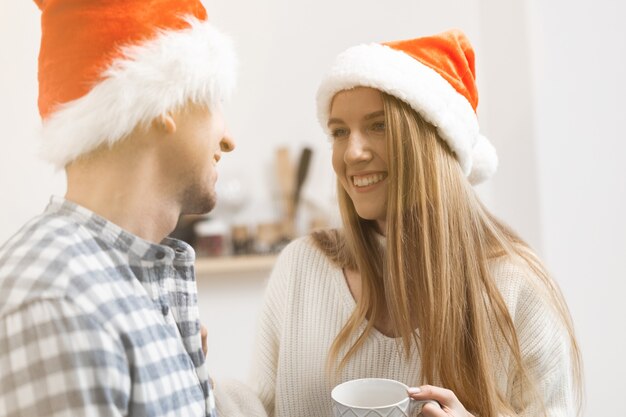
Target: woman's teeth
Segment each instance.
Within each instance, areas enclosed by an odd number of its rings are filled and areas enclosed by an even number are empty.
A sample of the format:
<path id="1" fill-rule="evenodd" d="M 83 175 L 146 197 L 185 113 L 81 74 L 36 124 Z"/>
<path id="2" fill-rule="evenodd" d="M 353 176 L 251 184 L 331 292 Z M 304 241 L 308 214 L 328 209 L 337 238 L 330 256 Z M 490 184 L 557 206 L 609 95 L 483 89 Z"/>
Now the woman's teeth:
<path id="1" fill-rule="evenodd" d="M 359 176 L 353 176 L 353 184 L 358 187 L 363 187 L 371 185 L 377 183 L 381 181 L 385 178 L 385 174 L 381 173 L 376 174 L 367 175 Z"/>

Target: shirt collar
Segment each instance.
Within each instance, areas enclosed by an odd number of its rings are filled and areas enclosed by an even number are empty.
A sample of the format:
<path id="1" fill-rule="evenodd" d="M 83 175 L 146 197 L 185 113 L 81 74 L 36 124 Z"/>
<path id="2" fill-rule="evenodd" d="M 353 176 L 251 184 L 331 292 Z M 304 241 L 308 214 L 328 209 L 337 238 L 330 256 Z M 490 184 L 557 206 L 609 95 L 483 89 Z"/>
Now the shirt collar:
<path id="1" fill-rule="evenodd" d="M 180 240 L 167 237 L 159 244 L 150 242 L 131 233 L 86 208 L 59 196 L 52 196 L 44 213 L 49 214 L 61 214 L 69 217 L 106 242 L 113 247 L 121 251 L 135 254 L 144 261 L 159 263 L 193 264 L 195 260 L 195 252 L 191 246 Z"/>

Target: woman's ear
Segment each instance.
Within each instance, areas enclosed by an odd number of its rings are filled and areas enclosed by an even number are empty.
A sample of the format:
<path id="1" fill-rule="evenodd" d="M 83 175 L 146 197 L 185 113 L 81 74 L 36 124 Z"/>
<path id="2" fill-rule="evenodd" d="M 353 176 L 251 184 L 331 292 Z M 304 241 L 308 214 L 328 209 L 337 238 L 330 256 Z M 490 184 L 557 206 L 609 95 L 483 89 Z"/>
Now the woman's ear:
<path id="1" fill-rule="evenodd" d="M 177 128 L 176 123 L 170 112 L 159 115 L 153 121 L 153 125 L 159 129 L 163 130 L 166 134 L 171 134 L 175 133 Z"/>

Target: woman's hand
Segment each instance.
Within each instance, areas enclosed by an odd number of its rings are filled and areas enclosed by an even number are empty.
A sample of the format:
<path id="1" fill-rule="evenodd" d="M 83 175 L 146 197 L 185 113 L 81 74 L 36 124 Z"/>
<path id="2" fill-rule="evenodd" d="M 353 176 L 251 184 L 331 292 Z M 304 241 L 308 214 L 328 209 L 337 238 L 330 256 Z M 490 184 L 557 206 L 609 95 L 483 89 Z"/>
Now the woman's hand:
<path id="1" fill-rule="evenodd" d="M 425 385 L 420 387 L 413 387 L 408 389 L 409 396 L 413 399 L 419 401 L 437 401 L 439 405 L 432 402 L 427 403 L 422 407 L 421 416 L 426 417 L 474 417 L 469 413 L 451 390 L 429 385 Z"/>

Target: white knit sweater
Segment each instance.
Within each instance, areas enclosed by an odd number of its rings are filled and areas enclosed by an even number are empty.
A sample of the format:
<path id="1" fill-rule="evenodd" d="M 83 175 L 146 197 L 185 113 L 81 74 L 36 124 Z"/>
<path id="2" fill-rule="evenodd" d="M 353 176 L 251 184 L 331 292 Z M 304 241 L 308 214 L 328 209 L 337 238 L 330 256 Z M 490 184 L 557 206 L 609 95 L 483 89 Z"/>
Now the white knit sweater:
<path id="1" fill-rule="evenodd" d="M 253 367 L 254 385 L 270 417 L 332 417 L 330 392 L 335 384 L 351 379 L 369 377 L 381 377 L 399 380 L 410 386 L 420 385 L 420 357 L 415 347 L 408 361 L 398 348 L 397 340 L 386 336 L 375 330 L 342 372 L 338 381 L 332 381 L 325 372 L 325 363 L 331 344 L 355 307 L 355 303 L 341 269 L 332 264 L 328 259 L 313 243 L 309 236 L 292 242 L 280 255 L 270 279 L 262 312 Z M 528 280 L 530 270 L 513 262 L 501 260 L 493 264 L 492 272 L 512 315 L 520 340 L 522 355 L 534 374 L 541 376 L 542 385 L 540 391 L 550 417 L 574 415 L 569 347 L 569 343 L 563 327 L 540 293 Z M 540 405 L 527 402 L 516 387 L 516 381 L 507 380 L 507 364 L 499 361 L 498 384 L 502 392 L 513 401 L 521 416 L 535 416 Z"/>

